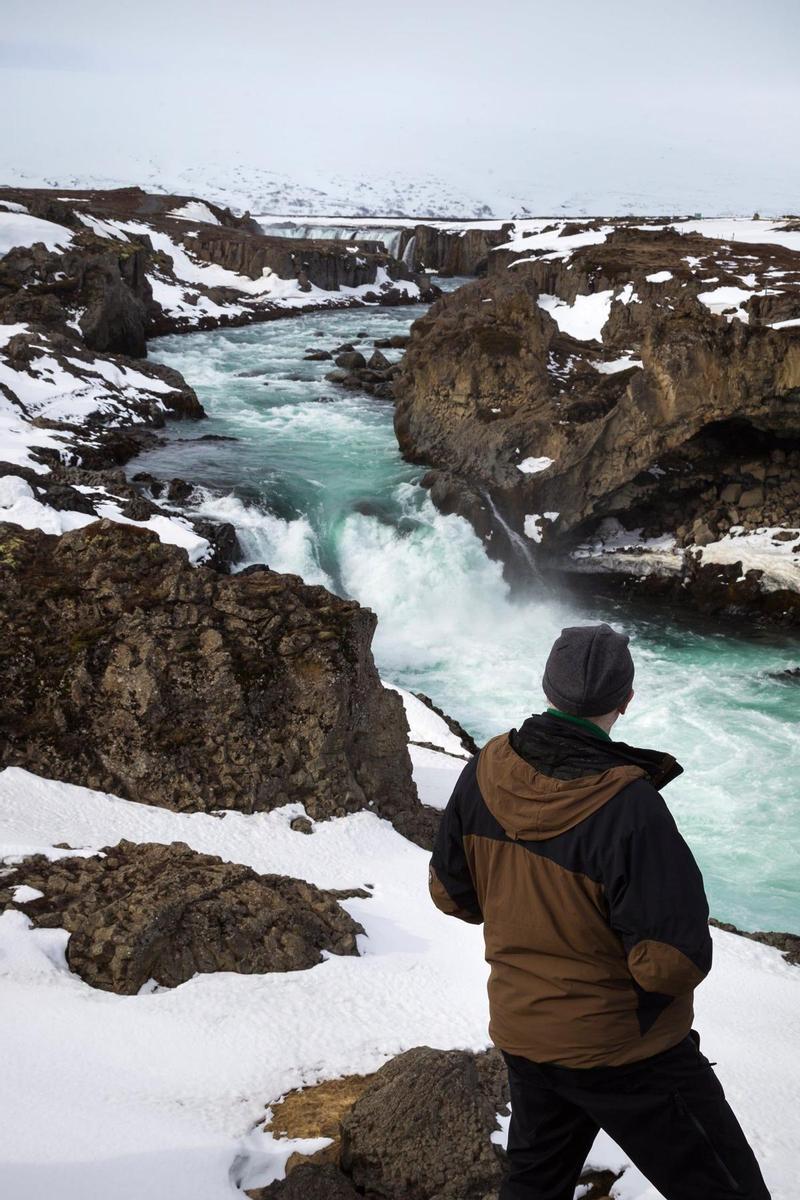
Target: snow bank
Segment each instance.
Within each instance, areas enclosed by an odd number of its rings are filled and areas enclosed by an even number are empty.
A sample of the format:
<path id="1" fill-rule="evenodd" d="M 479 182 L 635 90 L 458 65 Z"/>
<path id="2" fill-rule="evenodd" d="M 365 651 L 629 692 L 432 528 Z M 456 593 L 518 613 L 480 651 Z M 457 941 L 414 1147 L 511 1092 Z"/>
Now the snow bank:
<path id="1" fill-rule="evenodd" d="M 513 222 L 514 230 L 513 235 L 509 241 L 501 245 L 496 249 L 524 255 L 518 261 L 526 261 L 532 257 L 541 257 L 547 260 L 566 259 L 576 250 L 583 247 L 603 243 L 615 227 L 606 224 L 598 229 L 583 228 L 566 236 L 560 236 L 567 221 L 563 220 L 556 221 L 545 219 L 523 219 Z"/>
<path id="2" fill-rule="evenodd" d="M 707 545 L 694 553 L 702 553 L 702 563 L 741 564 L 742 576 L 752 569 L 763 571 L 761 586 L 766 591 L 785 589 L 800 592 L 800 552 L 794 552 L 800 544 L 800 528 L 774 527 L 762 527 L 746 533 L 741 526 L 735 526 L 721 539 Z"/>
<path id="3" fill-rule="evenodd" d="M 73 235 L 68 228 L 33 216 L 22 210 L 22 206 L 8 204 L 5 209 L 0 209 L 0 258 L 16 247 L 29 247 L 41 241 L 50 250 L 67 247 L 71 242 Z"/>
<path id="4" fill-rule="evenodd" d="M 538 306 L 551 315 L 561 331 L 579 340 L 593 340 L 602 341 L 602 329 L 608 319 L 613 295 L 613 289 L 587 295 L 578 295 L 571 305 L 556 296 L 543 293 L 537 299 Z"/>
<path id="5" fill-rule="evenodd" d="M 16 524 L 27 529 L 39 529 L 46 534 L 59 536 L 68 531 L 83 527 L 103 518 L 155 532 L 162 543 L 179 546 L 185 550 L 190 562 L 196 564 L 206 560 L 211 550 L 208 540 L 198 535 L 184 518 L 155 515 L 144 521 L 135 521 L 122 515 L 121 506 L 123 502 L 109 495 L 109 499 L 96 505 L 97 515 L 54 509 L 39 501 L 30 485 L 22 477 L 9 475 L 0 477 L 0 521 Z M 108 494 L 105 488 L 80 486 L 75 489 L 93 495 Z"/>
<path id="6" fill-rule="evenodd" d="M 14 1200 L 83 1200 L 88 1195 L 127 1200 L 149 1195 L 180 1200 L 228 1200 L 237 1177 L 254 1187 L 282 1174 L 288 1146 L 259 1132 L 268 1105 L 291 1088 L 344 1074 L 373 1071 L 392 1055 L 418 1044 L 479 1049 L 488 1045 L 482 930 L 446 918 L 432 907 L 427 890 L 427 854 L 368 811 L 314 824 L 312 835 L 297 834 L 288 823 L 303 807 L 292 804 L 271 813 L 180 814 L 8 769 L 0 773 L 0 855 L 13 856 L 39 851 L 61 856 L 55 842 L 94 851 L 123 837 L 136 841 L 185 841 L 197 850 L 338 889 L 371 885 L 372 897 L 343 902 L 367 932 L 359 940 L 362 958 L 329 956 L 312 970 L 260 976 L 201 974 L 177 988 L 126 998 L 92 989 L 66 969 L 62 930 L 31 930 L 20 912 L 0 917 L 0 1041 L 4 1066 L 0 1081 L 3 1126 L 2 1177 Z M 765 1170 L 775 1200 L 793 1199 L 800 1129 L 800 1082 L 792 1049 L 800 1040 L 800 973 L 771 948 L 714 929 L 715 969 L 698 991 L 696 1027 Z M 602 1134 L 589 1157 L 598 1166 L 626 1165 L 624 1155 Z M 635 1200 L 654 1196 L 634 1169 L 627 1169 L 623 1195 Z"/>
<path id="7" fill-rule="evenodd" d="M 409 692 L 384 681 L 384 686 L 399 693 L 403 701 L 409 726 L 409 751 L 412 762 L 413 777 L 420 796 L 427 804 L 443 810 L 451 795 L 456 782 L 466 762 L 471 756 L 443 719 Z"/>
<path id="8" fill-rule="evenodd" d="M 800 554 L 793 549 L 800 544 L 800 528 L 764 527 L 748 532 L 736 525 L 723 538 L 702 547 L 688 546 L 685 550 L 678 547 L 675 538 L 668 534 L 650 538 L 643 537 L 641 529 L 628 530 L 615 518 L 608 518 L 601 523 L 592 539 L 581 544 L 572 551 L 570 557 L 576 569 L 584 571 L 620 571 L 630 575 L 678 574 L 682 572 L 686 555 L 698 557 L 703 564 L 741 564 L 741 580 L 749 570 L 761 570 L 760 588 L 767 592 L 781 590 L 800 591 Z"/>
<path id="9" fill-rule="evenodd" d="M 173 218 L 193 221 L 216 225 L 220 224 L 218 219 L 207 205 L 201 201 L 191 200 L 184 205 L 170 211 L 167 215 Z"/>

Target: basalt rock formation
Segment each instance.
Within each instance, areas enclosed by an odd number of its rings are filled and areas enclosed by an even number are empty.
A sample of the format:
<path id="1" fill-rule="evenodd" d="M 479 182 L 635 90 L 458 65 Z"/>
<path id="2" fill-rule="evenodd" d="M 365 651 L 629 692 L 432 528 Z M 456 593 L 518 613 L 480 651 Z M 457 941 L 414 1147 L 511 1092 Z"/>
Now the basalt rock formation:
<path id="1" fill-rule="evenodd" d="M 321 950 L 347 955 L 357 955 L 356 935 L 364 930 L 341 908 L 335 895 L 303 881 L 277 875 L 259 875 L 251 868 L 195 852 L 184 844 L 139 844 L 123 841 L 93 857 L 70 857 L 54 861 L 41 856 L 25 859 L 0 878 L 0 909 L 21 908 L 37 927 L 68 929 L 67 959 L 70 968 L 92 986 L 125 995 L 134 995 L 147 983 L 175 987 L 199 972 L 231 971 L 250 974 L 304 970 L 322 961 Z M 18 901 L 14 894 L 17 887 L 34 888 L 42 896 Z"/>
<path id="2" fill-rule="evenodd" d="M 289 1095 L 276 1106 L 270 1129 L 290 1137 L 330 1137 L 334 1141 L 304 1163 L 297 1154 L 288 1159 L 286 1179 L 247 1193 L 255 1200 L 288 1200 L 293 1197 L 327 1195 L 349 1197 L 351 1193 L 380 1200 L 487 1200 L 496 1197 L 506 1155 L 491 1139 L 498 1130 L 497 1114 L 507 1108 L 509 1100 L 507 1074 L 500 1054 L 495 1048 L 478 1054 L 462 1050 L 444 1051 L 421 1045 L 395 1057 L 370 1076 L 357 1076 L 328 1081 Z"/>
<path id="3" fill-rule="evenodd" d="M 717 578 L 724 597 L 742 581 L 752 594 L 737 597 L 747 607 L 757 598 L 775 611 L 800 613 L 791 580 L 800 544 L 800 253 L 778 245 L 729 244 L 688 232 L 631 228 L 614 229 L 603 241 L 562 255 L 497 260 L 488 277 L 442 298 L 413 327 L 410 344 L 395 382 L 397 435 L 406 457 L 435 467 L 426 480 L 441 508 L 466 514 L 497 554 L 570 570 L 592 558 L 625 545 L 668 539 L 671 579 L 678 585 Z M 785 557 L 774 581 L 762 564 L 748 585 L 735 554 L 755 530 L 770 530 Z"/>
<path id="4" fill-rule="evenodd" d="M 398 254 L 415 265 L 437 273 L 443 277 L 485 275 L 489 267 L 491 251 L 507 242 L 512 227 L 509 222 L 501 226 L 489 229 L 477 227 L 443 228 L 422 224 L 402 232 Z"/>
<path id="5" fill-rule="evenodd" d="M 0 725 L 0 764 L 21 766 L 45 776 L 111 792 L 128 799 L 182 811 L 228 809 L 252 812 L 300 801 L 314 820 L 370 808 L 420 844 L 430 845 L 438 814 L 418 803 L 406 742 L 408 729 L 401 698 L 381 686 L 369 648 L 377 620 L 372 612 L 297 578 L 262 569 L 229 577 L 189 564 L 182 550 L 161 544 L 151 531 L 102 520 L 57 537 L 0 524 L 0 679 L 6 700 Z"/>

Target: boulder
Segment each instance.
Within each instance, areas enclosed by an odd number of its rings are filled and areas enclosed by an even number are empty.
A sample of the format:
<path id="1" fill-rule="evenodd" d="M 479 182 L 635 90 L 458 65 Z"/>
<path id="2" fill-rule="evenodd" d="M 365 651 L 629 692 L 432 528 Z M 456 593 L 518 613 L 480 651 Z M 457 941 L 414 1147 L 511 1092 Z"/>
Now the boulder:
<path id="1" fill-rule="evenodd" d="M 0 908 L 20 907 L 38 927 L 63 927 L 71 933 L 66 952 L 70 968 L 93 987 L 133 996 L 150 980 L 163 987 L 175 987 L 199 972 L 231 971 L 253 974 L 302 970 L 322 961 L 322 950 L 348 955 L 357 955 L 356 935 L 364 930 L 340 906 L 334 896 L 306 882 L 278 875 L 260 875 L 248 867 L 196 852 L 183 843 L 139 844 L 123 841 L 93 857 L 70 857 L 52 861 L 40 855 L 24 860 L 0 880 Z M 23 884 L 43 892 L 43 897 L 19 904 L 13 900 L 13 888 Z"/>
<path id="2" fill-rule="evenodd" d="M 508 1103 L 502 1059 L 496 1050 L 480 1057 L 466 1051 L 444 1051 L 419 1046 L 393 1059 L 382 1067 L 342 1120 L 341 1166 L 359 1192 L 399 1200 L 482 1200 L 498 1187 L 503 1173 L 503 1153 L 490 1139 L 497 1127 L 497 1112 Z"/>
<path id="3" fill-rule="evenodd" d="M 367 364 L 364 355 L 357 351 L 352 351 L 339 354 L 335 360 L 336 367 L 350 371 L 365 368 Z"/>
<path id="4" fill-rule="evenodd" d="M 266 810 L 301 801 L 313 820 L 371 808 L 421 844 L 430 844 L 438 814 L 418 803 L 407 746 L 408 728 L 400 697 L 382 687 L 369 649 L 377 620 L 372 612 L 299 579 L 265 569 L 229 576 L 189 564 L 184 550 L 162 544 L 152 531 L 102 520 L 59 537 L 0 523 L 0 684 L 7 699 L 0 736 L 0 763 L 179 811 Z"/>
<path id="5" fill-rule="evenodd" d="M 386 357 L 380 350 L 375 349 L 366 364 L 369 369 L 375 371 L 382 371 L 390 369 L 393 364 Z"/>

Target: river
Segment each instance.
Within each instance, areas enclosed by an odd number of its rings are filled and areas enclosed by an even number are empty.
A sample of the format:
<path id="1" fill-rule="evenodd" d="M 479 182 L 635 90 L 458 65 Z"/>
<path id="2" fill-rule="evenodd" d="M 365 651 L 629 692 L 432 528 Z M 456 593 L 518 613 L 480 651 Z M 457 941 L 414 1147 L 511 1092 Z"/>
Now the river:
<path id="1" fill-rule="evenodd" d="M 369 356 L 373 339 L 405 332 L 423 307 L 320 312 L 243 328 L 162 338 L 150 343 L 150 356 L 180 370 L 197 391 L 211 419 L 169 425 L 165 444 L 139 456 L 127 469 L 202 484 L 198 513 L 234 523 L 248 562 L 263 562 L 355 598 L 378 613 L 375 658 L 384 679 L 428 694 L 482 741 L 543 707 L 539 681 L 547 650 L 563 625 L 607 619 L 630 633 L 637 670 L 634 701 L 614 736 L 675 753 L 686 771 L 664 795 L 704 871 L 713 916 L 748 928 L 797 930 L 800 925 L 800 723 L 800 680 L 779 680 L 773 674 L 800 663 L 798 636 L 676 617 L 604 601 L 579 600 L 540 589 L 514 596 L 465 520 L 437 513 L 419 482 L 423 469 L 402 461 L 394 438 L 391 405 L 324 381 L 333 363 L 302 361 L 306 348 L 355 344 Z M 198 441 L 206 433 L 234 437 L 236 441 Z"/>

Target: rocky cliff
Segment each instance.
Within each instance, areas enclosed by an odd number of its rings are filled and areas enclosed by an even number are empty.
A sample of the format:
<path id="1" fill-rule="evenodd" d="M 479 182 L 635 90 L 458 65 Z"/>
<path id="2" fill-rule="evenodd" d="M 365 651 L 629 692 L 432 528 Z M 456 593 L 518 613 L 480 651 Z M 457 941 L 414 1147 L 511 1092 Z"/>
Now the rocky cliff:
<path id="1" fill-rule="evenodd" d="M 6 243 L 0 262 L 0 322 L 30 321 L 51 326 L 73 324 L 90 348 L 143 356 L 146 336 L 191 328 L 204 329 L 270 319 L 291 311 L 380 301 L 391 303 L 416 301 L 430 290 L 429 284 L 383 250 L 319 240 L 303 242 L 263 235 L 255 222 L 191 197 L 148 194 L 137 188 L 80 192 L 0 188 L 0 245 Z"/>
<path id="2" fill-rule="evenodd" d="M 7 700 L 0 728 L 0 763 L 111 792 L 131 800 L 183 811 L 229 809 L 252 813 L 299 801 L 314 820 L 368 808 L 393 821 L 402 832 L 423 843 L 429 841 L 436 814 L 418 804 L 407 747 L 407 723 L 400 698 L 380 685 L 370 649 L 376 619 L 368 609 L 264 568 L 230 577 L 189 564 L 183 551 L 161 544 L 153 532 L 101 521 L 57 538 L 9 525 L 0 525 L 0 671 Z"/>
<path id="3" fill-rule="evenodd" d="M 711 606 L 759 605 L 775 613 L 797 613 L 797 555 L 800 539 L 800 252 L 779 244 L 732 244 L 672 228 L 588 228 L 594 244 L 530 255 L 504 251 L 487 279 L 442 298 L 415 326 L 397 384 L 396 430 L 405 455 L 436 468 L 428 478 L 434 500 L 469 517 L 494 550 L 526 572 L 535 555 L 540 565 L 572 570 L 601 567 L 626 571 L 619 558 L 627 552 L 633 571 L 650 573 L 679 587 L 688 579 Z M 570 229 L 565 244 L 582 238 Z"/>
<path id="4" fill-rule="evenodd" d="M 482 275 L 486 274 L 491 260 L 491 251 L 507 242 L 512 230 L 512 223 L 505 223 L 492 228 L 465 225 L 460 228 L 451 228 L 422 224 L 403 231 L 398 254 L 416 267 L 435 272 L 444 277 Z"/>

